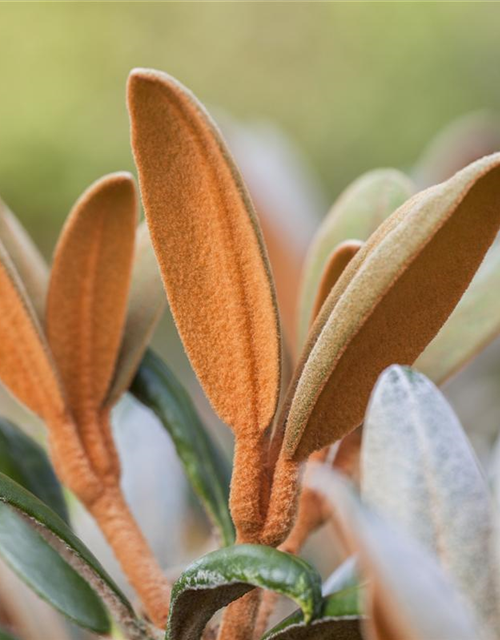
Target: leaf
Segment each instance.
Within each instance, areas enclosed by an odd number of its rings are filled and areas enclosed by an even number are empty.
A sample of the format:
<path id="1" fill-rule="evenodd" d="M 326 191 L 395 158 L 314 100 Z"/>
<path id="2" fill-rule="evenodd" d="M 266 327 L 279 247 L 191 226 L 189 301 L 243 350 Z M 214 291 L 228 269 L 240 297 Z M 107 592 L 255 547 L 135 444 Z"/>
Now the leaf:
<path id="1" fill-rule="evenodd" d="M 36 497 L 5 475 L 0 472 L 0 501 L 14 508 L 16 512 L 28 518 L 41 534 L 77 572 L 85 578 L 104 601 L 112 613 L 119 619 L 120 623 L 137 632 L 138 624 L 131 605 L 123 594 L 90 551 L 74 534 L 60 517 Z"/>
<path id="2" fill-rule="evenodd" d="M 89 411 L 99 410 L 105 398 L 113 375 L 123 332 L 132 263 L 137 211 L 137 195 L 132 177 L 126 173 L 117 173 L 106 176 L 92 185 L 80 198 L 73 209 L 63 229 L 56 248 L 48 293 L 46 328 L 49 341 L 66 389 L 72 412 L 77 420 L 84 423 L 89 420 Z"/>
<path id="3" fill-rule="evenodd" d="M 225 545 L 234 544 L 234 529 L 228 507 L 230 472 L 230 466 L 209 436 L 204 427 L 188 394 L 165 363 L 156 355 L 151 350 L 147 350 L 131 387 L 132 394 L 144 405 L 154 412 L 171 437 L 190 483 L 200 499 L 213 523 L 218 529 Z"/>
<path id="4" fill-rule="evenodd" d="M 369 637 L 375 640 L 426 640 L 433 638 L 441 640 L 468 640 L 481 637 L 475 620 L 467 604 L 455 590 L 433 556 L 423 547 L 400 531 L 394 523 L 387 523 L 361 503 L 346 481 L 332 471 L 325 468 L 320 468 L 311 473 L 311 486 L 328 499 L 334 511 L 333 524 L 347 554 L 358 554 L 360 570 L 367 580 L 368 599 L 365 623 Z"/>
<path id="5" fill-rule="evenodd" d="M 0 199 L 0 240 L 8 253 L 23 284 L 39 320 L 43 319 L 49 275 L 47 264 L 34 243 L 15 215 L 11 212 L 5 204 Z"/>
<path id="6" fill-rule="evenodd" d="M 2 627 L 0 629 L 0 640 L 19 640 L 18 638 L 7 631 Z"/>
<path id="7" fill-rule="evenodd" d="M 272 590 L 293 600 L 301 607 L 307 624 L 317 615 L 321 599 L 321 586 L 320 577 L 315 570 L 300 558 L 264 546 L 245 544 L 218 550 L 208 554 L 190 565 L 175 584 L 172 593 L 171 605 L 166 640 L 196 640 L 200 638 L 205 626 L 215 612 L 250 591 L 255 587 Z"/>
<path id="8" fill-rule="evenodd" d="M 184 346 L 200 382 L 218 415 L 238 433 L 261 433 L 270 425 L 276 409 L 280 384 L 280 339 L 275 294 L 266 252 L 257 220 L 246 189 L 215 125 L 196 98 L 173 78 L 158 71 L 136 69 L 129 75 L 128 100 L 132 131 L 132 145 L 138 170 L 145 213 L 172 312 Z"/>
<path id="9" fill-rule="evenodd" d="M 415 362 L 414 367 L 430 378 L 440 386 L 461 369 L 500 334 L 500 299 L 495 293 L 500 288 L 500 246 L 495 244 L 463 297 L 440 331 Z"/>
<path id="10" fill-rule="evenodd" d="M 123 338 L 116 367 L 115 376 L 107 397 L 106 404 L 112 406 L 128 388 L 139 366 L 142 357 L 153 334 L 155 328 L 162 315 L 166 305 L 166 301 L 158 266 L 154 252 L 152 248 L 147 227 L 144 222 L 138 226 L 136 234 L 136 248 L 127 314 Z"/>
<path id="11" fill-rule="evenodd" d="M 391 363 L 412 364 L 440 329 L 460 299 L 494 239 L 500 224 L 500 153 L 478 160 L 445 183 L 431 188 L 414 197 L 385 221 L 350 262 L 330 294 L 312 328 L 309 340 L 292 386 L 285 438 L 286 455 L 296 460 L 305 459 L 314 450 L 323 448 L 351 431 L 361 423 L 371 390 L 380 372 Z"/>
<path id="12" fill-rule="evenodd" d="M 60 381 L 47 344 L 32 306 L 28 298 L 23 284 L 17 274 L 10 258 L 0 243 L 0 380 L 15 397 L 32 411 L 49 422 L 60 418 L 66 411 L 66 405 Z"/>
<path id="13" fill-rule="evenodd" d="M 38 595 L 71 620 L 79 625 L 101 634 L 109 632 L 110 626 L 106 612 L 99 598 L 84 579 L 32 528 L 28 522 L 18 515 L 7 505 L 3 503 L 0 506 L 0 554 L 7 563 Z"/>
<path id="14" fill-rule="evenodd" d="M 69 520 L 67 508 L 60 484 L 53 470 L 47 455 L 41 446 L 14 425 L 4 418 L 0 418 L 0 471 L 32 493 L 47 505 L 68 524 Z"/>
<path id="15" fill-rule="evenodd" d="M 311 316 L 312 321 L 316 318 L 320 311 L 323 304 L 327 298 L 330 292 L 347 265 L 362 246 L 362 242 L 355 240 L 348 240 L 343 242 L 333 249 L 325 264 L 321 279 L 318 286 Z"/>
<path id="16" fill-rule="evenodd" d="M 323 598 L 319 615 L 309 624 L 305 624 L 302 612 L 296 612 L 281 622 L 263 636 L 262 640 L 363 640 L 360 623 L 361 617 L 359 606 L 359 586 L 351 586 L 344 590 Z"/>
<path id="17" fill-rule="evenodd" d="M 493 563 L 494 537 L 493 507 L 487 483 L 458 420 L 442 394 L 422 374 L 394 365 L 382 374 L 374 390 L 364 424 L 361 464 L 362 494 L 366 502 L 393 522 L 399 523 L 406 531 L 439 557 L 442 564 L 457 586 L 473 605 L 479 618 L 492 629 L 500 629 L 500 613 L 497 606 L 500 597 Z"/>
<path id="18" fill-rule="evenodd" d="M 399 171 L 392 169 L 378 169 L 364 174 L 354 181 L 339 197 L 321 224 L 309 248 L 304 267 L 301 286 L 299 320 L 299 343 L 303 344 L 313 317 L 313 308 L 321 278 L 331 252 L 341 243 L 351 238 L 358 238 L 364 242 L 386 218 L 412 195 L 414 188 L 409 179 Z"/>

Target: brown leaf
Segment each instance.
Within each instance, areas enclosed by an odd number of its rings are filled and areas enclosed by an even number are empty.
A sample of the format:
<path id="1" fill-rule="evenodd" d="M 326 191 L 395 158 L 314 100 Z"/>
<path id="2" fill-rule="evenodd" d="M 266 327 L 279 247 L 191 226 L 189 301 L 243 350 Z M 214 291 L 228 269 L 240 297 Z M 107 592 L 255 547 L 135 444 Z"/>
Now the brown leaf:
<path id="1" fill-rule="evenodd" d="M 171 77 L 157 71 L 135 70 L 129 79 L 128 96 L 132 128 L 132 144 L 139 173 L 141 189 L 147 220 L 172 312 L 191 363 L 216 411 L 236 432 L 265 430 L 272 420 L 276 407 L 280 382 L 280 339 L 274 289 L 260 230 L 245 187 L 217 129 L 197 99 Z"/>

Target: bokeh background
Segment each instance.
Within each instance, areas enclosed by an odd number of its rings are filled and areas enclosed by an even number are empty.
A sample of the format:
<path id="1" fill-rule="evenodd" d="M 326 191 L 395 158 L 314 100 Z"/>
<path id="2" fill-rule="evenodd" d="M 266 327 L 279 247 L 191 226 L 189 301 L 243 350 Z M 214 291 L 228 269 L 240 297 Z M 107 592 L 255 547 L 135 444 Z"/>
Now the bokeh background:
<path id="1" fill-rule="evenodd" d="M 190 87 L 209 108 L 222 127 L 248 181 L 276 255 L 281 256 L 275 264 L 289 340 L 293 341 L 292 313 L 300 264 L 308 239 L 341 190 L 358 175 L 372 168 L 393 166 L 407 171 L 423 186 L 477 155 L 500 148 L 500 4 L 490 3 L 254 3 L 244 2 L 186 3 L 0 3 L 0 194 L 36 239 L 49 260 L 61 225 L 75 200 L 91 182 L 105 173 L 122 169 L 135 171 L 130 150 L 124 87 L 129 70 L 136 66 L 164 69 Z M 168 564 L 172 557 L 182 560 L 195 552 L 182 533 L 165 535 L 165 527 L 186 501 L 178 498 L 185 484 L 166 436 L 145 424 L 150 417 L 132 412 L 126 404 L 119 408 L 120 442 L 130 496 L 153 544 Z M 448 387 L 447 392 L 463 420 L 481 458 L 489 464 L 499 426 L 500 348 L 496 344 Z M 195 382 L 168 316 L 155 336 L 155 344 L 192 393 L 209 426 L 229 452 L 231 444 L 227 431 L 216 422 Z M 448 126 L 446 138 L 465 131 L 465 149 L 450 146 L 436 167 L 431 141 Z M 17 412 L 3 396 L 1 411 Z M 39 429 L 26 415 L 20 420 L 29 429 Z M 158 496 L 157 510 L 147 499 L 155 490 Z M 189 511 L 193 520 L 202 517 L 194 510 Z M 85 535 L 92 540 L 91 524 Z M 315 558 L 314 545 L 307 552 Z"/>

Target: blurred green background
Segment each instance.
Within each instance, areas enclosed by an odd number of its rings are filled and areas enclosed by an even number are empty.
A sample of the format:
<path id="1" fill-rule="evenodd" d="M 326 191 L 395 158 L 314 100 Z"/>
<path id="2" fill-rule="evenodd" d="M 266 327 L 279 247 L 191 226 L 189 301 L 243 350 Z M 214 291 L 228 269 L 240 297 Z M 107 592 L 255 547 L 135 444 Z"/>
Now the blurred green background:
<path id="1" fill-rule="evenodd" d="M 208 105 L 220 107 L 241 120 L 258 116 L 276 122 L 302 150 L 323 185 L 329 201 L 353 178 L 368 168 L 384 165 L 411 166 L 424 146 L 444 124 L 461 114 L 480 108 L 500 109 L 500 5 L 484 3 L 150 3 L 0 3 L 0 193 L 36 237 L 47 255 L 51 252 L 58 229 L 74 200 L 91 181 L 108 171 L 132 168 L 124 95 L 126 75 L 133 66 L 149 66 L 166 70 L 191 88 Z"/>

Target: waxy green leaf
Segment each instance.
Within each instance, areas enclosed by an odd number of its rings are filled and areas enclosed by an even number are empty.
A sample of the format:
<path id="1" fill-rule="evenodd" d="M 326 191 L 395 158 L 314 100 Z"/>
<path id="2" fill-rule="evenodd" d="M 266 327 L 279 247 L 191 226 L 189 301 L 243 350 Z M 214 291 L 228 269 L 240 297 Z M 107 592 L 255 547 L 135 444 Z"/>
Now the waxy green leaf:
<path id="1" fill-rule="evenodd" d="M 310 325 L 316 295 L 325 266 L 332 251 L 341 243 L 354 237 L 364 242 L 386 218 L 413 194 L 414 188 L 410 180 L 402 173 L 393 169 L 378 169 L 362 175 L 346 188 L 334 204 L 320 226 L 309 248 L 305 263 L 301 287 L 299 315 L 299 342 L 301 346 L 304 341 Z"/>
<path id="2" fill-rule="evenodd" d="M 165 363 L 149 349 L 143 359 L 131 387 L 131 393 L 145 406 L 154 412 L 171 437 L 187 476 L 194 490 L 200 499 L 213 523 L 217 528 L 225 545 L 234 543 L 234 530 L 228 506 L 230 475 L 230 465 L 208 435 L 188 394 Z"/>
<path id="3" fill-rule="evenodd" d="M 369 636 L 375 640 L 425 640 L 435 639 L 446 640 L 467 640 L 483 638 L 471 609 L 439 565 L 434 555 L 399 529 L 392 521 L 388 523 L 361 502 L 348 482 L 334 472 L 325 467 L 311 470 L 309 484 L 328 500 L 333 510 L 332 522 L 347 555 L 357 554 L 360 572 L 367 580 L 365 605 L 367 617 L 364 622 Z"/>
<path id="4" fill-rule="evenodd" d="M 494 566 L 494 538 L 495 532 L 492 502 L 487 483 L 460 423 L 445 399 L 433 384 L 420 373 L 394 365 L 381 375 L 373 393 L 364 423 L 361 459 L 362 496 L 366 502 L 393 522 L 397 523 L 438 557 L 457 587 L 472 604 L 481 623 L 492 630 L 500 629 L 499 592 Z"/>
<path id="5" fill-rule="evenodd" d="M 0 418 L 0 472 L 11 478 L 36 496 L 47 505 L 64 520 L 68 522 L 68 512 L 61 486 L 53 470 L 47 455 L 42 447 L 20 429 L 4 418 Z"/>
<path id="6" fill-rule="evenodd" d="M 83 627 L 102 634 L 109 632 L 110 626 L 106 612 L 99 598 L 89 585 L 30 524 L 28 520 L 23 518 L 5 503 L 0 503 L 0 555 L 15 572 L 43 599 L 74 622 Z"/>
<path id="7" fill-rule="evenodd" d="M 319 574 L 310 566 L 299 558 L 265 546 L 245 544 L 222 549 L 208 554 L 190 565 L 175 584 L 172 593 L 171 605 L 166 640 L 198 640 L 211 617 L 218 610 L 257 587 L 274 591 L 291 599 L 300 606 L 304 616 L 304 621 L 308 623 L 317 616 L 321 603 L 321 582 Z"/>

